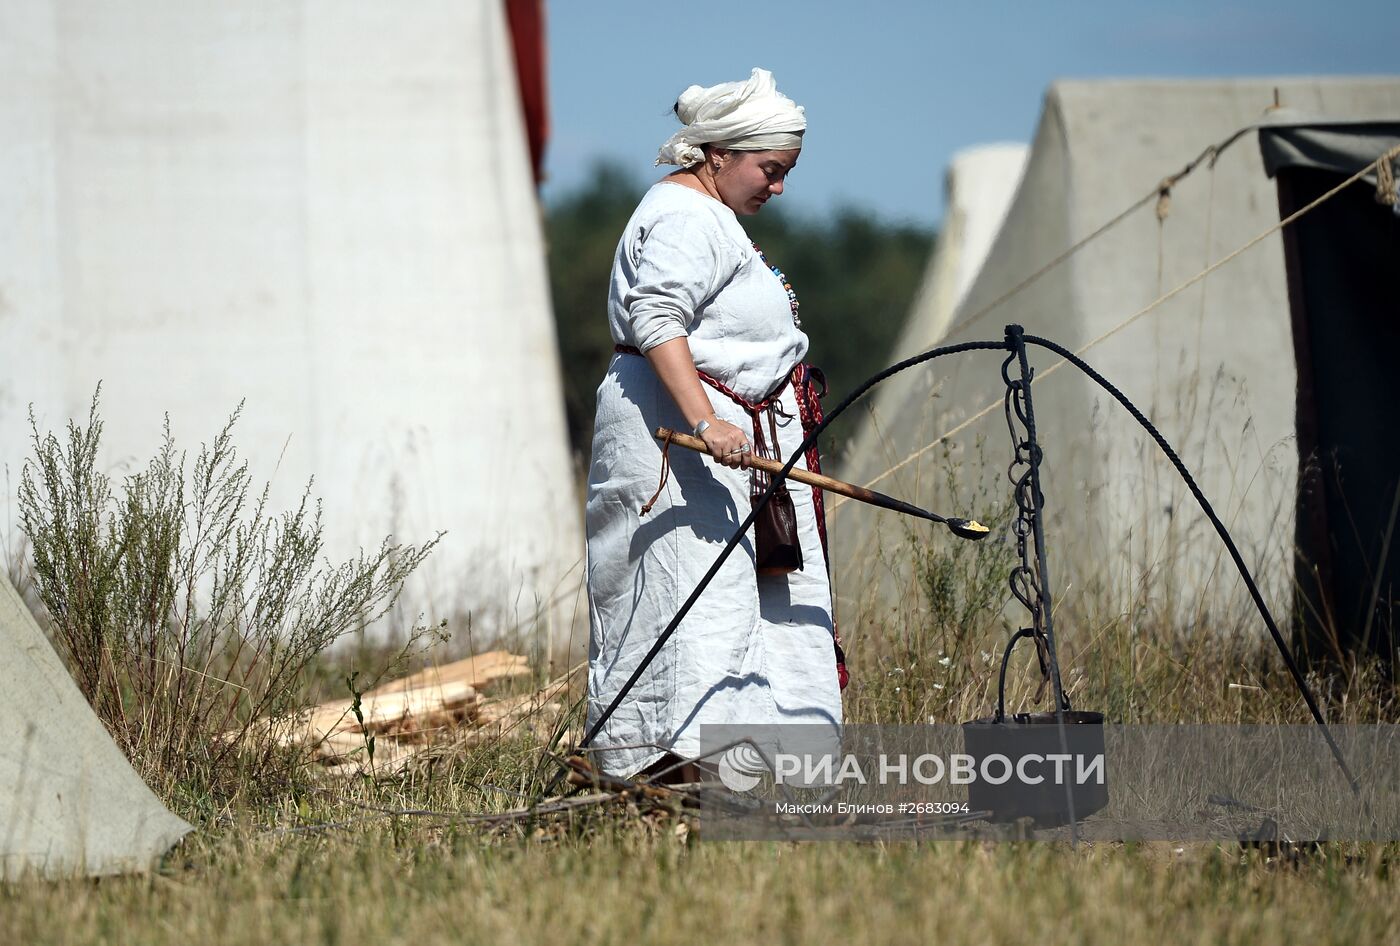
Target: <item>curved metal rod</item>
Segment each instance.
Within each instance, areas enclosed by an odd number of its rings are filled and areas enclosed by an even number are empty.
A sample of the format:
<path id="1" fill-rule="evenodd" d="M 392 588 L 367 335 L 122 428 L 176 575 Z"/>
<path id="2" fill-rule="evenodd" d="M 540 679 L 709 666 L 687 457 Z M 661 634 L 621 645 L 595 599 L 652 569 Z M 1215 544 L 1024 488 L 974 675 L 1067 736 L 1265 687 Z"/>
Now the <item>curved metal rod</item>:
<path id="1" fill-rule="evenodd" d="M 1016 644 L 1022 639 L 1029 637 L 1034 639 L 1036 635 L 1034 628 L 1022 628 L 1013 635 L 1005 647 L 1000 665 L 998 680 L 998 691 L 997 710 L 993 721 L 1001 724 L 1005 719 L 1005 691 L 1006 677 L 1009 661 Z M 1063 722 L 1061 718 L 1060 723 L 1062 728 Z M 1042 670 L 1044 668 L 1042 659 Z"/>
<path id="2" fill-rule="evenodd" d="M 1360 795 L 1359 783 L 1347 764 L 1322 714 L 1321 710 L 1261 594 L 1248 567 L 1228 531 L 1175 451 L 1156 428 L 1127 397 L 1110 382 L 1075 354 L 1054 342 L 1033 335 L 1023 335 L 1025 343 L 1039 346 L 1060 355 L 1093 380 L 1123 406 L 1148 433 L 1171 462 L 1214 527 L 1227 549 L 1315 722 L 1319 726 L 1336 762 L 1348 780 L 1354 795 Z"/>
<path id="3" fill-rule="evenodd" d="M 936 348 L 892 365 L 868 379 L 827 414 L 790 456 L 779 473 L 771 477 L 770 484 L 735 531 L 698 584 L 657 638 L 652 646 L 614 698 L 589 729 L 577 748 L 587 748 L 673 634 L 732 552 L 739 544 L 757 516 L 798 461 L 831 423 L 872 388 L 897 373 L 943 356 L 978 350 L 1006 350 L 1006 341 L 974 341 Z M 545 792 L 550 795 L 563 775 L 562 770 Z"/>
<path id="4" fill-rule="evenodd" d="M 664 646 L 722 566 L 789 472 L 831 423 L 873 387 L 903 370 L 946 355 L 979 350 L 1009 350 L 1007 340 L 968 342 L 936 348 L 900 362 L 872 376 L 829 412 L 792 454 L 726 544 L 699 583 L 660 635 L 616 696 L 585 735 L 578 749 L 589 745 Z M 1024 335 L 1024 341 L 1060 355 L 1106 390 L 1147 431 L 1174 466 L 1226 546 L 1285 663 L 1354 795 L 1360 795 L 1360 786 L 1346 762 L 1300 670 L 1230 534 L 1170 444 L 1125 395 L 1073 352 L 1040 336 Z M 545 792 L 551 793 L 564 775 L 562 769 Z"/>

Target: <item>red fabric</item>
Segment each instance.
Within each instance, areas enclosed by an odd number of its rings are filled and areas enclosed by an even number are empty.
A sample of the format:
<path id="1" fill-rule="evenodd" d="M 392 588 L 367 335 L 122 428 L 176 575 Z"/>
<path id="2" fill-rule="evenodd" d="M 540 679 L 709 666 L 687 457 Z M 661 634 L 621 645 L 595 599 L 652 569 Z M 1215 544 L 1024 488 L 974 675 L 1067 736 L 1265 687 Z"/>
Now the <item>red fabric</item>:
<path id="1" fill-rule="evenodd" d="M 824 419 L 820 400 L 828 391 L 825 377 L 821 370 L 809 364 L 799 364 L 794 370 L 791 379 L 799 409 L 800 418 L 805 439 Z M 824 490 L 813 487 L 813 502 L 817 525 L 824 553 L 829 564 L 830 558 L 824 503 Z M 849 682 L 849 675 L 838 627 L 835 620 L 833 595 L 833 626 L 837 673 L 840 689 L 844 690 Z M 808 469 L 816 474 L 822 472 L 819 446 L 815 441 L 807 452 L 805 457 Z"/>
<path id="2" fill-rule="evenodd" d="M 543 176 L 543 159 L 549 131 L 546 71 L 544 0 L 506 0 L 506 9 L 516 66 L 517 80 L 529 145 L 535 183 L 539 184 Z"/>
<path id="3" fill-rule="evenodd" d="M 789 384 L 793 384 L 804 440 L 823 419 L 821 399 L 827 392 L 826 380 L 820 369 L 804 363 L 796 366 L 788 377 L 759 402 L 751 402 L 705 372 L 697 369 L 697 374 L 702 381 L 723 394 L 746 411 L 754 422 L 755 443 L 761 443 L 763 435 L 758 415 L 777 400 Z M 817 527 L 825 558 L 830 562 L 824 503 L 824 493 L 820 488 L 812 487 L 813 503 Z M 833 611 L 833 629 L 836 667 L 840 689 L 844 690 L 850 681 L 844 651 Z M 820 449 L 814 442 L 805 455 L 807 468 L 814 473 L 821 473 Z M 641 356 L 642 352 L 637 347 L 617 344 L 615 352 Z"/>
<path id="4" fill-rule="evenodd" d="M 785 380 L 762 400 L 757 402 L 750 402 L 705 372 L 697 368 L 697 374 L 702 381 L 714 388 L 745 410 L 750 415 L 753 425 L 753 443 L 755 451 L 763 449 L 765 440 L 759 415 L 776 402 L 791 381 L 791 377 Z M 774 451 L 777 452 L 778 446 L 774 443 Z"/>

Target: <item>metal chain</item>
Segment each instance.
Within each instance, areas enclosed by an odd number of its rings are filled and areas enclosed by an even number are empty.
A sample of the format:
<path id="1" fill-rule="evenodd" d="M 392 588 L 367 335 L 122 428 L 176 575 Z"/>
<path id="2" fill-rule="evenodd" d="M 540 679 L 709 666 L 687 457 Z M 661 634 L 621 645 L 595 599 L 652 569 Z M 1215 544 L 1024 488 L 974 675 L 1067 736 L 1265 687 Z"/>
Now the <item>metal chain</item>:
<path id="1" fill-rule="evenodd" d="M 1019 563 L 1008 576 L 1011 593 L 1030 612 L 1030 626 L 1024 629 L 1034 642 L 1042 679 L 1033 700 L 1039 704 L 1050 680 L 1047 639 L 1045 632 L 1045 602 L 1037 568 L 1032 561 L 1036 510 L 1043 507 L 1043 496 L 1035 497 L 1033 472 L 1042 460 L 1041 447 L 1030 438 L 1025 405 L 1026 390 L 1021 378 L 1012 376 L 1012 367 L 1018 361 L 1015 351 L 1002 363 L 1002 376 L 1005 383 L 1004 411 L 1014 454 L 1006 474 L 1012 485 L 1017 514 L 1013 524 Z M 1062 708 L 1070 709 L 1065 697 Z"/>

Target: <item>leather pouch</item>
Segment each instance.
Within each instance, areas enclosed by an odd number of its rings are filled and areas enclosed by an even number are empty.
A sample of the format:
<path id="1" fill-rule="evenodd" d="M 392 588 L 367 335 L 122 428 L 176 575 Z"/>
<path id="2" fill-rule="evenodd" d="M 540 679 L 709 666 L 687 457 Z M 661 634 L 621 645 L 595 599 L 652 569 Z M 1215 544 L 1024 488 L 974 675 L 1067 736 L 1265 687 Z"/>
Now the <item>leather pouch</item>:
<path id="1" fill-rule="evenodd" d="M 782 483 L 755 518 L 755 568 L 758 575 L 783 575 L 802 569 L 803 561 L 794 502 L 786 484 Z M 751 481 L 751 501 L 755 506 L 769 486 L 770 476 L 754 469 Z M 768 411 L 774 454 L 779 454 L 776 423 L 771 406 Z M 767 455 L 766 446 L 760 443 L 755 446 Z M 761 433 L 761 423 L 754 426 Z"/>

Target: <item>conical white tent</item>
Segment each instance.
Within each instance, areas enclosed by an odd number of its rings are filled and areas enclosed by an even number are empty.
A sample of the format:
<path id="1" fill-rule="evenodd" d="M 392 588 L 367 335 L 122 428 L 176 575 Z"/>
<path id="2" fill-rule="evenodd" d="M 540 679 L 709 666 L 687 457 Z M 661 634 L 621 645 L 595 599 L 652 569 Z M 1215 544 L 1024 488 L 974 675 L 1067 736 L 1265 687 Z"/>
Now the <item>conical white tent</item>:
<path id="1" fill-rule="evenodd" d="M 147 869 L 192 828 L 167 810 L 134 771 L 92 711 L 8 579 L 0 575 L 0 703 L 0 860 L 0 878 L 11 880 L 30 875 L 50 877 L 109 874 Z"/>
<path id="2" fill-rule="evenodd" d="M 1029 160 L 1005 222 L 948 330 L 905 342 L 908 352 L 975 339 L 1000 339 L 1008 322 L 1080 350 L 1148 414 L 1179 449 L 1280 604 L 1292 577 L 1297 452 L 1295 404 L 1297 377 L 1283 248 L 1277 231 L 1134 321 L 1133 315 L 1280 222 L 1279 197 L 1262 165 L 1257 134 L 1248 132 L 1157 199 L 1156 187 L 1215 143 L 1267 119 L 1276 100 L 1296 112 L 1336 119 L 1400 120 L 1400 78 L 1295 78 L 1212 81 L 1080 81 L 1056 83 L 1049 92 Z M 1058 358 L 1033 350 L 1042 374 L 1033 391 L 1045 456 L 1053 580 L 1073 598 L 1106 583 L 1114 601 L 1141 603 L 1144 575 L 1152 589 L 1172 588 L 1181 607 L 1193 612 L 1217 590 L 1239 587 L 1224 571 L 1218 542 L 1170 466 L 1124 412 L 1068 365 L 1047 372 Z M 1010 497 L 1005 473 L 1011 450 L 1002 409 L 1001 354 L 987 352 L 939 360 L 888 383 L 876 406 L 879 446 L 848 454 L 837 474 L 948 514 L 985 516 Z M 874 584 L 893 592 L 908 552 L 903 524 L 848 503 L 835 510 L 834 549 L 841 595 L 848 600 Z M 1072 247 L 1112 220 L 1114 226 L 1073 253 Z"/>
<path id="3" fill-rule="evenodd" d="M 342 558 L 391 534 L 411 543 L 448 533 L 405 600 L 434 617 L 472 612 L 478 633 L 552 620 L 556 637 L 566 637 L 582 555 L 580 514 L 567 442 L 541 225 L 505 12 L 501 1 L 407 6 L 357 0 L 320 6 L 257 0 L 232 7 L 164 0 L 133 4 L 23 0 L 0 5 L 0 261 L 0 459 L 14 484 L 28 445 L 27 405 L 45 430 L 82 416 L 100 380 L 108 468 L 152 456 L 167 412 L 178 444 L 196 449 L 247 399 L 235 440 L 257 479 L 273 478 L 272 509 L 293 507 L 311 475 L 324 505 L 328 556 Z"/>

